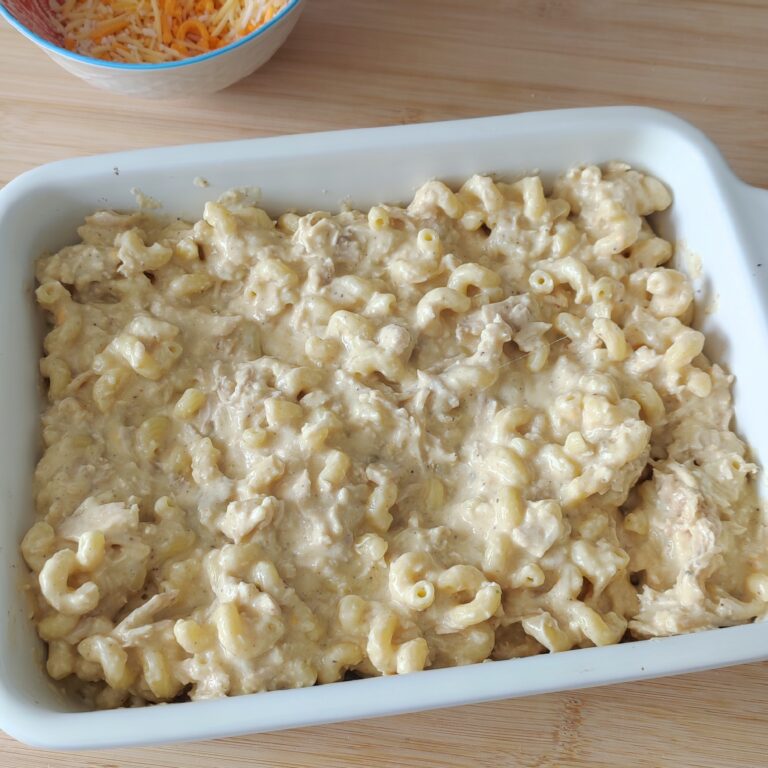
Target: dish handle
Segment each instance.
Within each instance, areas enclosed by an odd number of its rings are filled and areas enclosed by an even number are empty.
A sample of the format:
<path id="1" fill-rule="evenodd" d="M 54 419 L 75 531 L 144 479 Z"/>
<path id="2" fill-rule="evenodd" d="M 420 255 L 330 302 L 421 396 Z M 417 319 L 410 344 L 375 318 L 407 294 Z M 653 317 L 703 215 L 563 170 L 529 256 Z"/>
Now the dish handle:
<path id="1" fill-rule="evenodd" d="M 742 220 L 745 227 L 744 235 L 751 245 L 750 271 L 755 274 L 761 284 L 768 290 L 768 189 L 751 186 L 745 184 L 742 189 Z"/>

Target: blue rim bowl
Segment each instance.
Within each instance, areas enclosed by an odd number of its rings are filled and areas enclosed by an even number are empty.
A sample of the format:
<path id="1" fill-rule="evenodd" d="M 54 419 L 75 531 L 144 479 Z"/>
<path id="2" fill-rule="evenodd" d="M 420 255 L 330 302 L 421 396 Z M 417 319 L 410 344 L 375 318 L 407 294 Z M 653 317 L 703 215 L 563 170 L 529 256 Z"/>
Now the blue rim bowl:
<path id="1" fill-rule="evenodd" d="M 106 69 L 133 71 L 142 71 L 165 70 L 177 68 L 209 60 L 225 54 L 244 45 L 265 33 L 298 7 L 302 0 L 289 0 L 283 8 L 270 20 L 242 38 L 222 48 L 199 55 L 177 61 L 158 63 L 128 63 L 107 61 L 78 54 L 54 44 L 30 30 L 13 16 L 0 0 L 0 17 L 4 18 L 12 27 L 46 51 L 76 62 Z"/>

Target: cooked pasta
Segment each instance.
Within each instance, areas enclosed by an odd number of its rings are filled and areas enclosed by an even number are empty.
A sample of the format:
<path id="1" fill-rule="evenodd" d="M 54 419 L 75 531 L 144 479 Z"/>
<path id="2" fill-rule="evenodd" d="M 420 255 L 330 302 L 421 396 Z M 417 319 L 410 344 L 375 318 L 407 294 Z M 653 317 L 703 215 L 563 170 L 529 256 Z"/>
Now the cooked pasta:
<path id="1" fill-rule="evenodd" d="M 671 205 L 663 184 L 624 165 L 574 168 L 556 180 L 548 196 L 537 176 L 506 184 L 476 175 L 455 191 L 435 180 L 423 186 L 410 205 L 272 217 L 236 197 L 209 204 L 195 225 L 141 213 L 95 212 L 79 230 L 81 242 L 39 260 L 37 299 L 51 323 L 41 364 L 50 402 L 42 418 L 45 449 L 34 476 L 38 518 L 22 542 L 38 633 L 48 644 L 48 671 L 97 707 L 239 694 L 337 681 L 349 673 L 380 675 L 522 656 L 736 624 L 764 616 L 768 599 L 766 549 L 754 478 L 757 470 L 732 428 L 731 377 L 703 354 L 703 335 L 689 327 L 693 295 L 687 276 L 666 265 L 673 249 L 654 233 L 646 217 Z"/>

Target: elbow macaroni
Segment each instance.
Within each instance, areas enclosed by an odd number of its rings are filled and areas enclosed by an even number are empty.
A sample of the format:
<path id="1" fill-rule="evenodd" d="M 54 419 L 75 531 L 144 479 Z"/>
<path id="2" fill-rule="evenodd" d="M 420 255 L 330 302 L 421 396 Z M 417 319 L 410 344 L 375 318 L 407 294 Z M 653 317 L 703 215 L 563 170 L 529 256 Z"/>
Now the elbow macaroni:
<path id="1" fill-rule="evenodd" d="M 30 572 L 37 632 L 48 645 L 47 671 L 96 707 L 228 695 L 338 681 L 347 673 L 388 674 L 609 643 L 748 621 L 764 615 L 768 602 L 768 570 L 747 449 L 730 430 L 730 378 L 703 355 L 704 336 L 686 325 L 694 293 L 685 274 L 666 267 L 672 246 L 653 234 L 645 217 L 671 204 L 664 185 L 621 164 L 573 169 L 558 179 L 549 195 L 537 176 L 506 184 L 475 175 L 456 192 L 437 180 L 423 185 L 407 209 L 384 204 L 359 212 L 268 215 L 235 195 L 207 207 L 196 225 L 139 215 L 94 214 L 80 233 L 88 241 L 39 260 L 37 300 L 52 322 L 40 367 L 51 401 L 43 418 L 45 451 L 34 476 L 38 518 L 20 545 Z"/>

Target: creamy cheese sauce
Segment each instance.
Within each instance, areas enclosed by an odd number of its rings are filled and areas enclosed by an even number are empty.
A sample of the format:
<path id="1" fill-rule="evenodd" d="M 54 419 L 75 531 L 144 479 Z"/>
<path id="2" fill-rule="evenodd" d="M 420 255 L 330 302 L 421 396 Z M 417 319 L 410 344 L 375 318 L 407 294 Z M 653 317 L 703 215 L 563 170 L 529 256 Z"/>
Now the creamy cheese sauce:
<path id="1" fill-rule="evenodd" d="M 22 542 L 39 634 L 48 644 L 47 670 L 97 707 L 236 694 L 336 681 L 350 671 L 372 676 L 522 656 L 741 623 L 764 615 L 768 593 L 762 518 L 746 448 L 732 431 L 731 378 L 702 354 L 703 336 L 690 328 L 693 293 L 686 275 L 665 267 L 672 247 L 654 234 L 645 216 L 671 205 L 662 183 L 618 163 L 572 169 L 556 181 L 549 197 L 536 176 L 508 184 L 475 175 L 457 193 L 435 180 L 424 185 L 407 208 L 376 206 L 368 212 L 285 214 L 276 221 L 237 194 L 207 206 L 195 225 L 150 214 L 94 213 L 78 231 L 82 242 L 39 260 L 37 298 L 52 323 L 41 364 L 51 401 L 42 418 L 45 451 L 34 475 L 38 520 Z"/>

